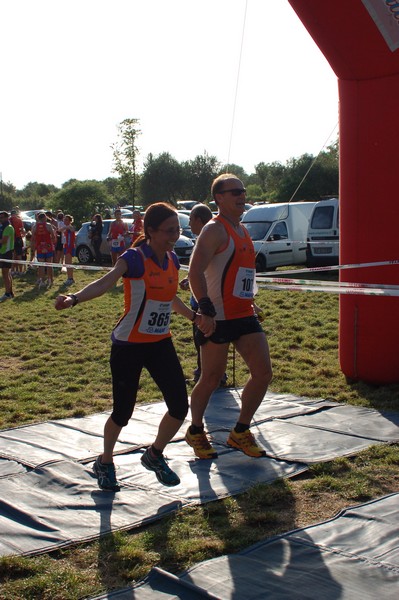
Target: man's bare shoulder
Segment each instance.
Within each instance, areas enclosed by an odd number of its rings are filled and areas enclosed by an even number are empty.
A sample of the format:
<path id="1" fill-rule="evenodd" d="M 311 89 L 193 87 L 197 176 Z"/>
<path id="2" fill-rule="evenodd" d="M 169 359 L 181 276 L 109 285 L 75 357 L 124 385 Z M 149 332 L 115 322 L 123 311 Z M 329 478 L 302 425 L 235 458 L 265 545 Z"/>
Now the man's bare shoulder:
<path id="1" fill-rule="evenodd" d="M 198 241 L 202 240 L 202 243 L 219 243 L 223 242 L 227 234 L 223 224 L 216 220 L 211 220 L 204 226 L 198 239 Z"/>

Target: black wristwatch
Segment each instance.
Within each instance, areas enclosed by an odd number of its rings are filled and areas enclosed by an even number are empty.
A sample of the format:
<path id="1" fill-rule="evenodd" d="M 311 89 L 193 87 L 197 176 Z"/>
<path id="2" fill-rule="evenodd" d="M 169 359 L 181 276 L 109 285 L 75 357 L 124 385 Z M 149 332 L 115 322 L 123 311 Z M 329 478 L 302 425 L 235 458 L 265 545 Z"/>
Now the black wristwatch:
<path id="1" fill-rule="evenodd" d="M 74 294 L 68 294 L 67 296 L 72 299 L 72 303 L 71 307 L 73 307 L 78 303 L 78 299 L 76 295 Z"/>

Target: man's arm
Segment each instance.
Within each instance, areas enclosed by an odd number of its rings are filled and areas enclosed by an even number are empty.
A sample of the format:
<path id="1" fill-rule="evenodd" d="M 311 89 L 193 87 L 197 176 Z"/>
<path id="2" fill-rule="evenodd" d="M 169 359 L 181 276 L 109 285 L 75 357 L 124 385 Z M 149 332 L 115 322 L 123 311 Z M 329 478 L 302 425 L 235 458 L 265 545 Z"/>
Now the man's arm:
<path id="1" fill-rule="evenodd" d="M 204 272 L 219 248 L 225 244 L 227 240 L 227 234 L 223 226 L 217 222 L 213 221 L 205 225 L 196 242 L 190 261 L 189 272 L 188 276 L 191 290 L 195 298 L 198 300 L 208 295 L 207 286 Z"/>
<path id="2" fill-rule="evenodd" d="M 213 306 L 211 301 L 199 302 L 202 299 L 207 298 L 208 294 L 207 286 L 204 272 L 220 247 L 221 247 L 227 242 L 227 234 L 223 226 L 219 222 L 212 221 L 203 228 L 198 238 L 190 261 L 189 274 L 189 281 L 192 292 L 200 306 L 200 310 L 202 314 L 200 323 L 198 325 L 199 328 L 206 337 L 211 336 L 215 328 L 214 311 L 212 315 Z"/>

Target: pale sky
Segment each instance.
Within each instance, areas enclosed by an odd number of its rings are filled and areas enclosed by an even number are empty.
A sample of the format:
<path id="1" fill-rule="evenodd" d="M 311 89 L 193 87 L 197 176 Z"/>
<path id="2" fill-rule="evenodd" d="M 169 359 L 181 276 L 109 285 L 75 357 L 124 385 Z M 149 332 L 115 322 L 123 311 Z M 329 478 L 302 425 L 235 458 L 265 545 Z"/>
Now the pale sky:
<path id="1" fill-rule="evenodd" d="M 126 118 L 139 118 L 142 134 L 138 140 L 141 164 L 150 152 L 155 155 L 168 151 L 178 161 L 190 160 L 206 152 L 222 161 L 238 164 L 251 174 L 259 162 L 285 161 L 306 153 L 317 155 L 325 143 L 336 141 L 337 129 L 330 138 L 338 119 L 338 92 L 336 75 L 286 0 L 0 0 L 1 37 L 0 171 L 4 182 L 10 182 L 20 189 L 32 180 L 58 186 L 71 178 L 100 180 L 113 175 L 111 144 L 117 141 L 117 125 Z"/>

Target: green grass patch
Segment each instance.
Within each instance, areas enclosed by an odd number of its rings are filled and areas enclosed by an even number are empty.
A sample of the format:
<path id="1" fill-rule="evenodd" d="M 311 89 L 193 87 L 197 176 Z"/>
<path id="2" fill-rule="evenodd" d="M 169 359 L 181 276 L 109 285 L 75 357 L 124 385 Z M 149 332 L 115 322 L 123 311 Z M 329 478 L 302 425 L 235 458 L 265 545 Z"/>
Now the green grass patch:
<path id="1" fill-rule="evenodd" d="M 157 565 L 176 573 L 199 561 L 239 550 L 262 539 L 331 517 L 343 506 L 365 501 L 399 490 L 399 445 L 377 445 L 352 458 L 345 457 L 311 467 L 309 472 L 289 481 L 278 481 L 270 485 L 257 485 L 241 495 L 181 511 L 145 528 L 111 534 L 87 544 L 81 544 L 36 557 L 0 557 L 0 597 L 4 600 L 18 599 L 71 600 L 126 586 L 144 577 L 152 566 Z M 123 293 L 120 285 L 100 298 L 63 312 L 54 311 L 54 299 L 62 290 L 63 275 L 56 276 L 54 288 L 47 290 L 34 290 L 34 274 L 14 281 L 15 300 L 0 305 L 0 327 L 4 333 L 2 359 L 0 365 L 0 429 L 8 428 L 46 420 L 82 416 L 110 409 L 112 405 L 111 382 L 109 365 L 110 333 L 123 309 Z M 338 297 L 331 294 L 270 291 L 260 290 L 257 300 L 266 316 L 264 326 L 269 340 L 274 372 L 271 391 L 317 398 L 330 398 L 338 402 L 385 410 L 399 410 L 399 385 L 373 386 L 362 382 L 348 383 L 338 367 Z M 173 316 L 172 327 L 175 343 L 186 377 L 191 378 L 197 362 L 188 320 Z M 146 372 L 142 374 L 138 403 L 161 401 L 159 391 Z M 245 385 L 248 372 L 238 355 L 234 363 L 231 354 L 227 371 L 229 384 Z M 75 277 L 76 284 L 70 291 L 78 290 L 99 275 L 77 270 Z M 181 292 L 182 298 L 188 301 L 188 293 Z"/>

